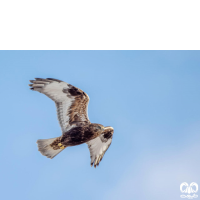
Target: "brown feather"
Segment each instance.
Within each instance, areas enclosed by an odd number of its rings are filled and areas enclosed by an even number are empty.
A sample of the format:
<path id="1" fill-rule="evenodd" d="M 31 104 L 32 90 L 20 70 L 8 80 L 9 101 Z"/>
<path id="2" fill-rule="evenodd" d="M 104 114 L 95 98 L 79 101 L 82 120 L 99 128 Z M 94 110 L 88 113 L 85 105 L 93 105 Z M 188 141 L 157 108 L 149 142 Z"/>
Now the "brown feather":
<path id="1" fill-rule="evenodd" d="M 70 98 L 70 96 L 74 96 L 75 99 L 71 105 L 67 114 L 68 115 L 70 116 L 69 124 L 71 125 L 73 122 L 82 121 L 83 121 L 82 117 L 83 119 L 84 117 L 84 121 L 89 121 L 87 115 L 87 107 L 89 100 L 89 98 L 87 94 L 81 90 L 69 84 L 68 83 L 69 89 L 63 89 L 63 92 L 67 94 Z"/>

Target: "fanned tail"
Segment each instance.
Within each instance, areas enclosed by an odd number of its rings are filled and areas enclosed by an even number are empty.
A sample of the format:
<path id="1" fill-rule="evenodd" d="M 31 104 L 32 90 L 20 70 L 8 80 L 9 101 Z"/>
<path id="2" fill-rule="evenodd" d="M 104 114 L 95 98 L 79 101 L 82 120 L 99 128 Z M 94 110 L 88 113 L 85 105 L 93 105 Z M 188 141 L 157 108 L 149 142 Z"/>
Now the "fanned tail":
<path id="1" fill-rule="evenodd" d="M 53 158 L 63 150 L 65 148 L 62 148 L 62 149 L 58 147 L 59 148 L 52 148 L 55 147 L 51 144 L 53 143 L 58 144 L 60 140 L 59 141 L 60 137 L 55 137 L 57 138 L 45 139 L 41 139 L 37 140 L 38 148 L 38 149 L 42 155 L 46 156 L 47 157 L 52 159 Z"/>

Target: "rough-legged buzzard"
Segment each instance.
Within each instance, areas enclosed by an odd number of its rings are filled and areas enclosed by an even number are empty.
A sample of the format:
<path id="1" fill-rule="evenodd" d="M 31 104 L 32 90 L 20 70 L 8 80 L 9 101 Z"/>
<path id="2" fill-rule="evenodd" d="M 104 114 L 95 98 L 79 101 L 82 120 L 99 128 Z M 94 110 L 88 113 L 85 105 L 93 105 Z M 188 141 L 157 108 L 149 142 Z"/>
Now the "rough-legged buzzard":
<path id="1" fill-rule="evenodd" d="M 41 139 L 37 141 L 38 146 L 38 150 L 45 156 L 52 159 L 63 150 L 67 147 L 79 145 L 87 142 L 90 152 L 91 162 L 92 167 L 94 163 L 94 167 L 98 166 L 104 155 L 107 150 L 111 144 L 114 131 L 113 127 L 105 127 L 101 124 L 91 123 L 89 120 L 87 111 L 89 99 L 89 97 L 86 93 L 79 89 L 67 83 L 57 79 L 49 78 L 45 79 L 39 78 L 35 78 L 35 80 L 30 80 L 31 84 L 29 85 L 31 90 L 37 91 L 44 94 L 54 101 L 56 105 L 57 111 L 58 120 L 60 124 L 62 132 L 62 136 L 50 139 Z"/>

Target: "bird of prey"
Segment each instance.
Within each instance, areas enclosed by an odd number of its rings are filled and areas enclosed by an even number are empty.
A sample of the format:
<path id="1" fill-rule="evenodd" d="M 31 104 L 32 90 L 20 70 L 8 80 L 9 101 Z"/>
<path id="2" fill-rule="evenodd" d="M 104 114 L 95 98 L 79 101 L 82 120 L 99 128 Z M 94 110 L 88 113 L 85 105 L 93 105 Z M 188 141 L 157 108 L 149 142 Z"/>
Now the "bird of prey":
<path id="1" fill-rule="evenodd" d="M 94 167 L 98 166 L 104 155 L 107 150 L 111 144 L 114 130 L 111 126 L 105 127 L 100 124 L 90 122 L 88 116 L 88 111 L 89 96 L 84 92 L 76 87 L 72 86 L 72 85 L 57 79 L 49 78 L 44 79 L 42 78 L 35 78 L 35 80 L 29 80 L 33 84 L 29 84 L 31 90 L 37 91 L 44 94 L 55 102 L 57 110 L 57 115 L 60 126 L 62 131 L 62 136 L 50 139 L 40 139 L 37 141 L 38 149 L 42 155 L 52 159 L 63 150 L 68 147 L 82 144 L 87 143 L 90 152 L 91 164 L 92 167 L 94 163 Z"/>

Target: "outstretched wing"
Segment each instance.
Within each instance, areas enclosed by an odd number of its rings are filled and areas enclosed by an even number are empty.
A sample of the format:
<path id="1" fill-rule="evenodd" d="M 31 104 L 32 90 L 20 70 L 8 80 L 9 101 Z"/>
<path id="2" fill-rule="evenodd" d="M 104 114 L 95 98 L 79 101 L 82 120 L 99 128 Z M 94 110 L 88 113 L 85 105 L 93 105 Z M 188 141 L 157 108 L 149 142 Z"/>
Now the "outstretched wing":
<path id="1" fill-rule="evenodd" d="M 72 127 L 76 126 L 76 122 L 85 122 L 90 123 L 89 120 L 87 111 L 88 109 L 89 97 L 86 93 L 79 89 L 67 83 L 57 79 L 49 78 L 45 79 L 39 78 L 34 78 L 37 80 L 31 80 L 29 81 L 33 84 L 29 84 L 31 90 L 34 90 L 44 94 L 54 101 L 56 105 L 58 119 L 63 133 L 70 129 Z"/>
<path id="2" fill-rule="evenodd" d="M 114 131 L 115 130 L 111 127 L 105 127 L 105 129 L 103 133 L 98 137 L 88 142 L 87 142 L 89 150 L 90 150 L 91 165 L 92 167 L 94 163 L 94 167 L 98 166 L 104 155 L 107 150 L 111 144 Z"/>

